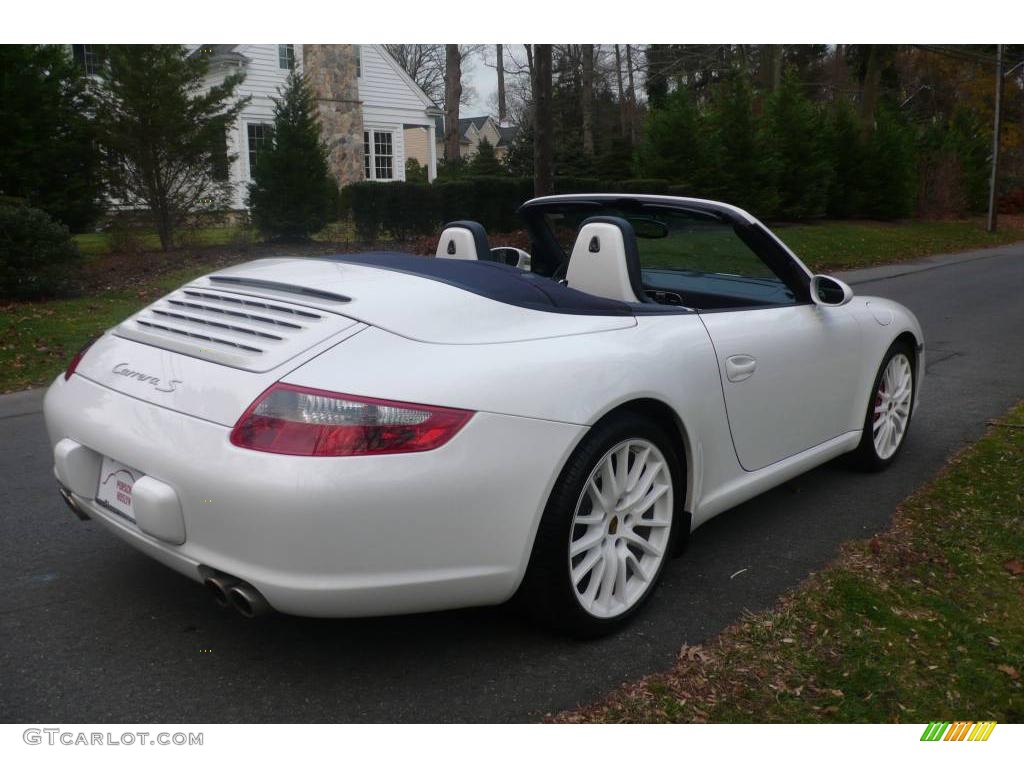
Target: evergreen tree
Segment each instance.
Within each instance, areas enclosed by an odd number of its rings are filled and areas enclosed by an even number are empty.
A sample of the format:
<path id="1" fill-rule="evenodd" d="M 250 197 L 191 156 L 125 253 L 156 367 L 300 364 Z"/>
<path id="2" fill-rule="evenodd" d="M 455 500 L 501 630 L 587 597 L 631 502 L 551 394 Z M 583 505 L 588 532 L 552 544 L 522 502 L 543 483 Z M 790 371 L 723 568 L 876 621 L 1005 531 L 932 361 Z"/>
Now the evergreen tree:
<path id="1" fill-rule="evenodd" d="M 990 180 L 991 126 L 983 124 L 977 113 L 962 107 L 956 107 L 950 119 L 943 147 L 957 158 L 961 171 L 962 196 L 968 211 L 975 212 L 984 210 L 987 204 Z"/>
<path id="2" fill-rule="evenodd" d="M 637 163 L 640 176 L 644 178 L 664 178 L 688 184 L 696 189 L 705 186 L 708 176 L 706 164 L 707 156 L 703 124 L 690 92 L 680 88 L 665 99 L 663 108 L 651 112 L 647 121 L 645 136 L 637 152 Z"/>
<path id="3" fill-rule="evenodd" d="M 833 218 L 847 218 L 857 215 L 861 210 L 864 155 L 862 132 L 857 113 L 852 104 L 844 99 L 838 99 L 831 107 L 828 114 L 825 135 L 827 159 L 832 169 L 826 204 L 826 214 Z"/>
<path id="4" fill-rule="evenodd" d="M 824 214 L 831 170 L 823 150 L 821 119 L 816 108 L 804 95 L 802 86 L 794 76 L 788 75 L 767 101 L 762 142 L 767 173 L 772 182 L 766 192 L 776 200 L 775 211 L 765 215 L 775 215 L 786 218 L 811 218 Z"/>
<path id="5" fill-rule="evenodd" d="M 467 174 L 475 176 L 500 176 L 505 175 L 505 170 L 496 155 L 493 145 L 484 136 L 477 145 L 477 150 L 467 164 Z"/>
<path id="6" fill-rule="evenodd" d="M 708 117 L 709 139 L 705 147 L 705 164 L 708 168 L 708 188 L 702 193 L 759 213 L 763 207 L 762 194 L 766 180 L 759 160 L 761 154 L 757 138 L 757 129 L 753 112 L 753 94 L 746 74 L 738 70 L 714 92 Z"/>
<path id="7" fill-rule="evenodd" d="M 882 104 L 875 110 L 875 128 L 868 138 L 865 146 L 863 166 L 861 170 L 863 195 L 861 209 L 864 216 L 881 219 L 894 219 L 908 216 L 913 212 L 915 196 L 914 137 L 910 126 L 894 104 Z"/>
<path id="8" fill-rule="evenodd" d="M 254 223 L 263 232 L 272 237 L 290 239 L 305 239 L 325 226 L 337 209 L 338 189 L 329 172 L 326 149 L 321 140 L 320 129 L 315 116 L 315 99 L 303 75 L 293 70 L 289 75 L 280 98 L 275 98 L 274 125 L 269 148 L 259 157 L 249 189 L 249 203 Z"/>
<path id="9" fill-rule="evenodd" d="M 511 175 L 517 177 L 528 177 L 533 175 L 533 125 L 529 122 L 520 126 L 504 159 L 504 165 Z"/>
<path id="10" fill-rule="evenodd" d="M 633 152 L 628 141 L 623 138 L 616 137 L 611 140 L 607 148 L 595 158 L 594 169 L 597 177 L 602 180 L 619 181 L 635 177 Z M 665 178 L 663 174 L 655 178 Z"/>
<path id="11" fill-rule="evenodd" d="M 61 46 L 3 45 L 0 49 L 0 125 L 4 125 L 4 137 L 0 145 L 0 195 L 25 199 L 30 205 L 41 209 L 74 231 L 83 231 L 95 222 L 102 210 L 102 191 L 97 154 L 93 145 L 93 133 L 88 117 L 91 107 L 84 77 Z"/>
<path id="12" fill-rule="evenodd" d="M 223 171 L 230 163 L 225 136 L 247 99 L 232 101 L 236 89 L 245 77 L 243 72 L 234 72 L 217 85 L 206 87 L 207 59 L 199 53 L 190 55 L 182 45 L 107 45 L 97 84 L 96 128 L 106 156 L 106 176 L 114 197 L 129 204 L 144 204 L 152 213 L 163 251 L 171 248 L 174 230 L 190 213 L 226 207 L 232 187 Z"/>

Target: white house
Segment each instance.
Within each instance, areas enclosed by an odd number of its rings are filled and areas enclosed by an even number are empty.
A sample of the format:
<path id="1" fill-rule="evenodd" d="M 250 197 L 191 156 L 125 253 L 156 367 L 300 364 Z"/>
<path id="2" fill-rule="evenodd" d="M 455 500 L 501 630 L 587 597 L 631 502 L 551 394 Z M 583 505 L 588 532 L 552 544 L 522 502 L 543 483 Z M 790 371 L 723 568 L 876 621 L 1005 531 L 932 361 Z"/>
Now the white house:
<path id="1" fill-rule="evenodd" d="M 228 150 L 237 157 L 228 170 L 235 191 L 231 207 L 244 208 L 247 187 L 273 121 L 273 101 L 292 67 L 306 72 L 318 98 L 322 129 L 331 152 L 329 160 L 340 186 L 362 179 L 384 181 L 405 180 L 405 129 L 422 128 L 429 133 L 428 147 L 436 147 L 435 117 L 440 111 L 381 45 L 240 44 L 195 46 L 192 54 L 210 56 L 209 82 L 219 82 L 233 68 L 242 68 L 247 75 L 237 94 L 251 97 L 228 136 Z M 436 176 L 436 153 L 431 151 L 427 164 L 429 180 Z"/>
<path id="2" fill-rule="evenodd" d="M 224 169 L 234 188 L 230 207 L 243 210 L 252 171 L 269 136 L 268 128 L 273 124 L 273 100 L 293 67 L 305 73 L 318 100 L 318 113 L 324 138 L 328 146 L 330 167 L 341 186 L 363 179 L 383 181 L 405 180 L 406 134 L 413 135 L 420 129 L 427 131 L 429 154 L 425 161 L 431 181 L 436 177 L 435 117 L 442 113 L 381 45 L 235 44 L 187 45 L 191 56 L 206 56 L 209 61 L 208 85 L 219 83 L 231 71 L 241 69 L 247 74 L 236 94 L 252 97 L 227 135 L 227 152 L 236 158 Z M 92 45 L 73 45 L 73 55 L 89 75 L 94 71 L 98 60 Z"/>

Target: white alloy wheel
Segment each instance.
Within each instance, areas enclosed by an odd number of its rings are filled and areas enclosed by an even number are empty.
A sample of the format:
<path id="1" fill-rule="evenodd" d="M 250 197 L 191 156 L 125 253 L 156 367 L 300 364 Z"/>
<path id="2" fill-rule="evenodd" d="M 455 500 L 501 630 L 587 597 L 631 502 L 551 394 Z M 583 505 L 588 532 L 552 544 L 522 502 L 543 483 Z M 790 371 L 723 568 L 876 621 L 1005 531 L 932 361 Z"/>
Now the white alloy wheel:
<path id="1" fill-rule="evenodd" d="M 656 445 L 646 439 L 632 438 L 618 443 L 599 460 L 587 479 L 576 505 L 572 521 L 568 554 L 570 578 L 577 601 L 586 612 L 597 618 L 611 618 L 623 613 L 641 601 L 653 584 L 668 550 L 674 505 L 672 476 L 666 459 Z"/>
<path id="2" fill-rule="evenodd" d="M 886 460 L 895 454 L 903 439 L 908 426 L 913 395 L 913 376 L 911 364 L 906 355 L 899 351 L 890 359 L 880 379 L 877 391 L 875 395 L 872 422 L 872 434 L 875 451 L 879 459 Z"/>

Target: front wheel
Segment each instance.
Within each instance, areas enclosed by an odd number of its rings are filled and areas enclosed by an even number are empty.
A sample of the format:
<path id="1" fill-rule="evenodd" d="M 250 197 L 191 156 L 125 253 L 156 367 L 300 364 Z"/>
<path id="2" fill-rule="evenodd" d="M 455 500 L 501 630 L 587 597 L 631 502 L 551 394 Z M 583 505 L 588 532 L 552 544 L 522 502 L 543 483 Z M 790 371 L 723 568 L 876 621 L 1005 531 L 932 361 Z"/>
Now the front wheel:
<path id="1" fill-rule="evenodd" d="M 616 630 L 640 608 L 652 594 L 672 549 L 673 527 L 683 496 L 678 457 L 671 441 L 655 423 L 632 414 L 621 414 L 597 425 L 569 459 L 559 478 L 543 516 L 520 598 L 528 610 L 548 623 L 577 636 L 597 636 Z"/>
<path id="2" fill-rule="evenodd" d="M 915 375 L 913 352 L 907 343 L 897 342 L 889 348 L 877 374 L 867 408 L 861 441 L 854 455 L 856 464 L 867 471 L 877 471 L 885 468 L 893 462 L 903 446 L 909 427 L 913 409 L 915 389 Z"/>

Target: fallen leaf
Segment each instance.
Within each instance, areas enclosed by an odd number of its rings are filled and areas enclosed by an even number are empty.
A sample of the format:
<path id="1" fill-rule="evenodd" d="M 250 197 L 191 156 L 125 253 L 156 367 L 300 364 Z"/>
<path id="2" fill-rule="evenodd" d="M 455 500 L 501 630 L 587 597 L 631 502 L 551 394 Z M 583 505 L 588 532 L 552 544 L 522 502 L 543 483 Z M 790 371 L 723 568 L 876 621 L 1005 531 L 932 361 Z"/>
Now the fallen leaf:
<path id="1" fill-rule="evenodd" d="M 1018 576 L 1024 574 L 1024 563 L 1017 559 L 1012 559 L 1003 563 L 1003 567 L 1013 576 Z"/>
<path id="2" fill-rule="evenodd" d="M 997 665 L 997 670 L 1002 672 L 1007 675 L 1014 680 L 1018 680 L 1021 676 L 1019 671 L 1013 667 L 1008 665 Z"/>

